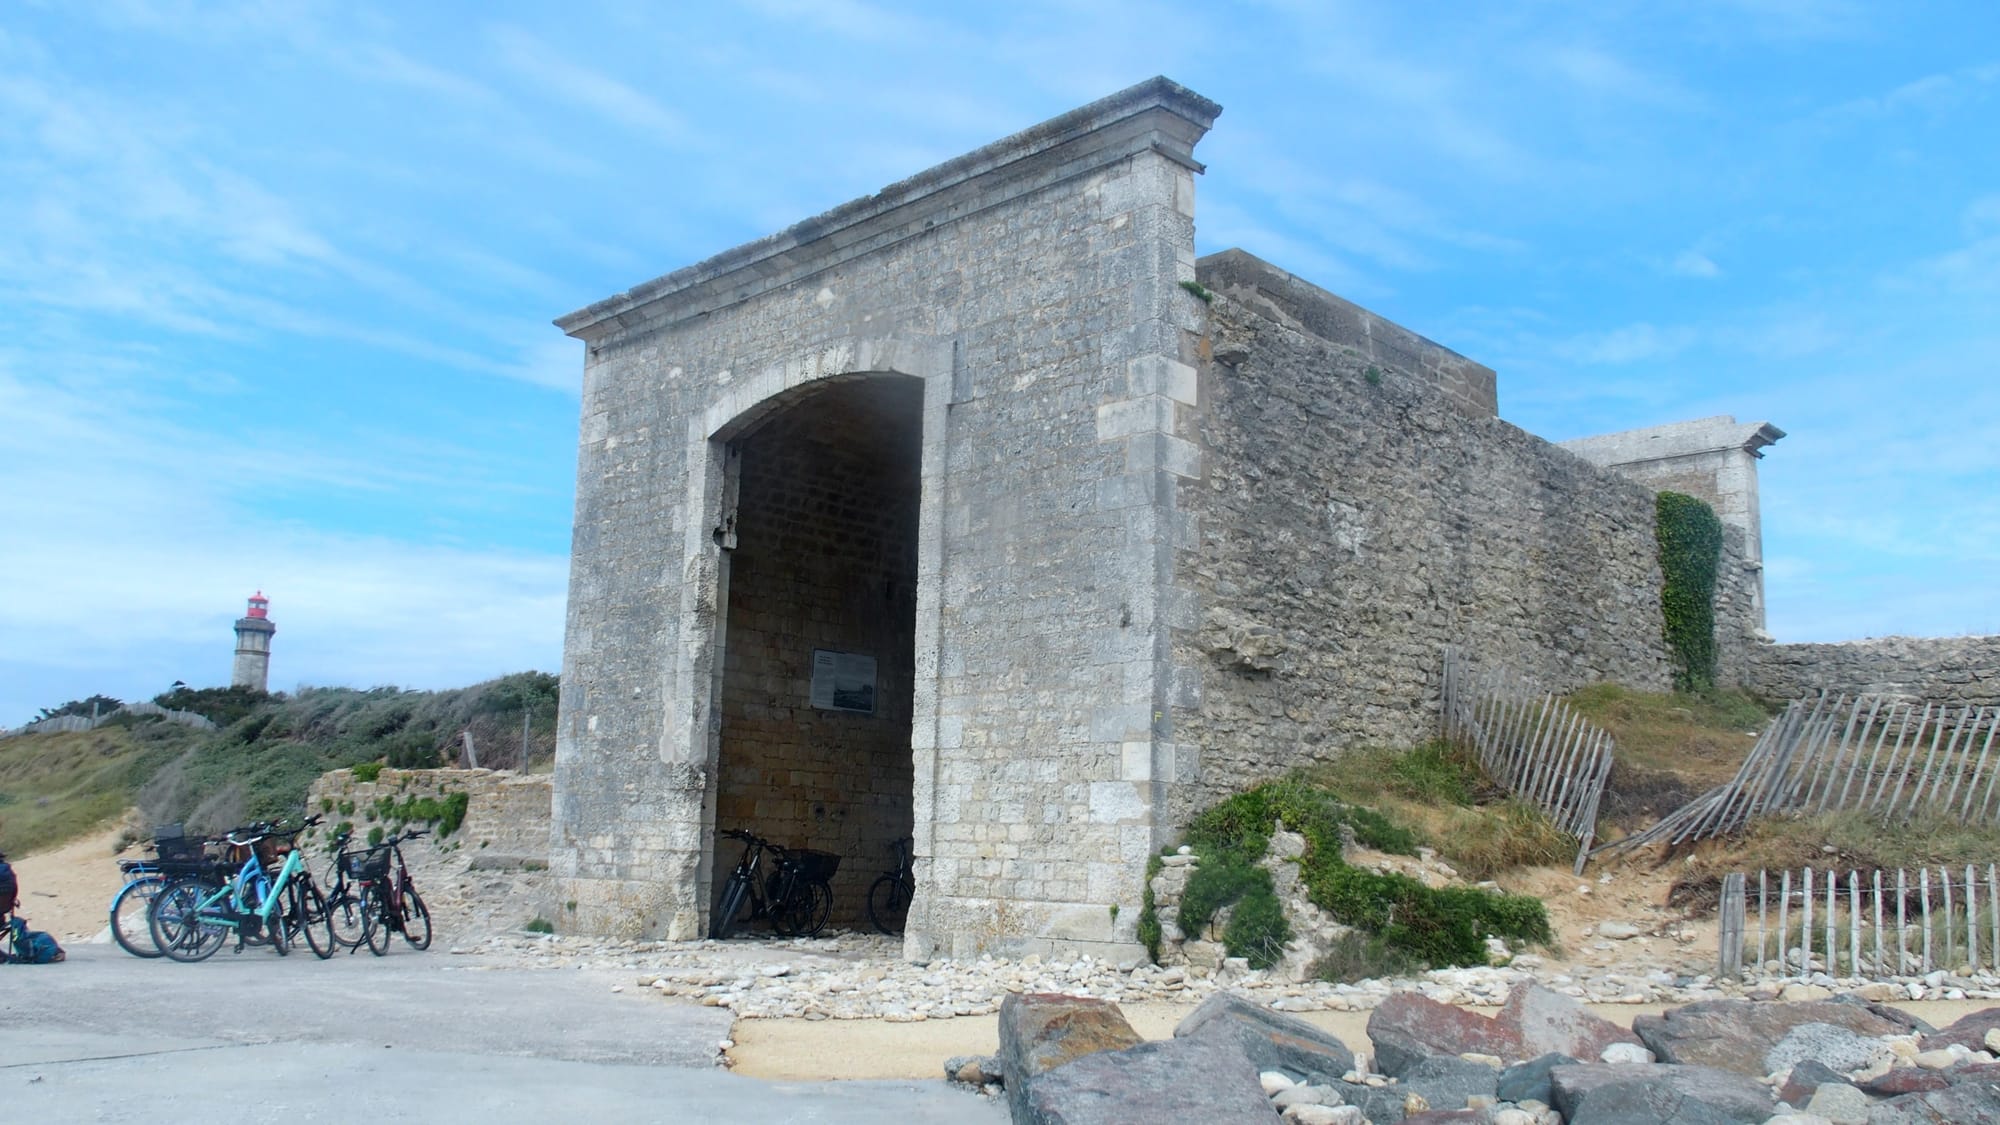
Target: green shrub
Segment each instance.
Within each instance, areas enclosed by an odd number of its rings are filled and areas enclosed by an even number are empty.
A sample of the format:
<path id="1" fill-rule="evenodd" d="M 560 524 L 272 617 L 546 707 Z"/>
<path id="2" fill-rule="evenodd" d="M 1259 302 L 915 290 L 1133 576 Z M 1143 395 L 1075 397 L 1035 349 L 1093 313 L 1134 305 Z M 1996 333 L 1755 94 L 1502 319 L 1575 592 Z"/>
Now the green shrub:
<path id="1" fill-rule="evenodd" d="M 371 762 L 359 763 L 351 767 L 351 774 L 358 781 L 365 783 L 372 783 L 377 781 L 384 767 L 384 762 L 377 761 Z"/>
<path id="2" fill-rule="evenodd" d="M 1162 858 L 1156 855 L 1149 858 L 1142 890 L 1142 909 L 1136 927 L 1136 936 L 1148 951 L 1150 959 L 1157 963 L 1160 953 L 1160 945 L 1163 935 L 1151 882 L 1163 868 Z"/>
<path id="3" fill-rule="evenodd" d="M 1383 949 L 1433 967 L 1485 964 L 1485 938 L 1489 933 L 1518 942 L 1550 942 L 1552 935 L 1543 906 L 1534 899 L 1469 888 L 1432 889 L 1407 876 L 1366 871 L 1348 866 L 1340 856 L 1343 826 L 1368 846 L 1410 854 L 1415 838 L 1372 812 L 1345 804 L 1296 775 L 1235 794 L 1194 817 L 1187 830 L 1188 844 L 1199 859 L 1183 894 L 1179 921 L 1184 933 L 1195 936 L 1225 906 L 1232 910 L 1222 938 L 1230 955 L 1247 957 L 1256 968 L 1275 963 L 1289 934 L 1269 871 L 1259 866 L 1279 821 L 1306 838 L 1299 872 L 1310 900 L 1337 920 L 1379 939 Z M 1416 771 L 1425 777 L 1441 774 L 1426 765 Z M 1141 916 L 1142 941 L 1148 930 L 1148 918 Z M 1154 919 L 1152 947 L 1157 948 L 1157 923 Z"/>
<path id="4" fill-rule="evenodd" d="M 545 918 L 538 916 L 524 924 L 523 931 L 541 934 L 553 934 L 555 929 L 552 923 Z"/>

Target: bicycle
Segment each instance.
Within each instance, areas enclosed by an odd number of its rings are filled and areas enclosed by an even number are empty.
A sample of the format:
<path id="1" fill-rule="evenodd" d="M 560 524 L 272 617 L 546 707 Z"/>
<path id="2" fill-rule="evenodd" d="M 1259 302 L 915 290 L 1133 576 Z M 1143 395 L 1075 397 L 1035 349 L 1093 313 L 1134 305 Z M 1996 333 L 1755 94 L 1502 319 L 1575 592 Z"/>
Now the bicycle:
<path id="1" fill-rule="evenodd" d="M 223 880 L 223 866 L 207 854 L 210 838 L 185 836 L 179 825 L 167 825 L 155 830 L 152 857 L 118 861 L 126 880 L 112 900 L 108 910 L 109 930 L 116 944 L 130 955 L 148 959 L 163 956 L 151 935 L 148 917 L 152 901 L 170 882 L 183 877 L 196 877 L 217 885 Z"/>
<path id="2" fill-rule="evenodd" d="M 903 930 L 914 889 L 912 837 L 903 837 L 890 844 L 895 864 L 879 876 L 870 887 L 867 898 L 867 907 L 870 921 L 883 934 L 897 934 Z"/>
<path id="3" fill-rule="evenodd" d="M 348 847 L 352 831 L 339 834 L 332 842 L 333 857 L 328 866 L 330 886 L 325 893 L 329 934 L 334 945 L 352 953 L 365 942 L 370 921 L 362 907 L 359 889 L 363 880 L 369 877 L 365 869 L 370 857 L 380 853 L 386 874 L 387 855 L 379 849 L 353 849 Z"/>
<path id="4" fill-rule="evenodd" d="M 156 946 L 169 958 L 184 962 L 202 961 L 218 951 L 232 932 L 236 935 L 238 953 L 247 944 L 268 944 L 281 956 L 288 953 L 288 913 L 303 917 L 308 911 L 293 883 L 304 862 L 300 851 L 292 844 L 299 832 L 321 821 L 313 815 L 296 828 L 284 830 L 263 821 L 229 831 L 223 839 L 231 847 L 248 849 L 248 856 L 236 874 L 218 885 L 195 876 L 175 879 L 155 897 L 148 911 L 149 927 Z M 330 956 L 330 936 L 322 946 L 313 936 L 322 928 L 302 923 L 298 926 L 317 955 Z M 275 878 L 265 868 L 283 852 Z M 323 916 L 323 900 L 317 906 Z"/>
<path id="5" fill-rule="evenodd" d="M 420 951 L 428 949 L 432 940 L 432 925 L 428 909 L 410 877 L 400 844 L 429 834 L 429 829 L 414 829 L 397 834 L 368 849 L 368 859 L 362 863 L 360 902 L 363 941 L 375 956 L 386 955 L 391 931 L 400 933 L 411 946 Z M 390 873 L 390 856 L 394 860 L 394 874 Z"/>
<path id="6" fill-rule="evenodd" d="M 830 881 L 841 861 L 838 855 L 804 849 L 788 849 L 742 830 L 728 830 L 720 835 L 745 842 L 745 851 L 727 881 L 711 927 L 711 937 L 725 940 L 738 927 L 746 902 L 750 908 L 749 922 L 765 918 L 779 936 L 816 936 L 824 926 L 833 902 Z M 765 851 L 772 854 L 776 868 L 760 886 L 757 878 Z"/>

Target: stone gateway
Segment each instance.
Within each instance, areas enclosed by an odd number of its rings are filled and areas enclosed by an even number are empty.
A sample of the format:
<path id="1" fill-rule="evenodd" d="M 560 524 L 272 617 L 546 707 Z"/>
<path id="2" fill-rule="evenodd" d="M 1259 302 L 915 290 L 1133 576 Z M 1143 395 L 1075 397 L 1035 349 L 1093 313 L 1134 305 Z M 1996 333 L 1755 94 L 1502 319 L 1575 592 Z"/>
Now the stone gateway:
<path id="1" fill-rule="evenodd" d="M 916 890 L 904 938 L 911 957 L 1066 950 L 1132 956 L 1146 862 L 1196 807 L 1246 781 L 1367 743 L 1419 741 L 1434 732 L 1443 646 L 1507 664 L 1558 689 L 1605 678 L 1665 689 L 1672 670 L 1662 631 L 1653 492 L 1498 419 L 1494 372 L 1236 250 L 1195 261 L 1195 148 L 1221 109 L 1176 83 L 1155 78 L 798 225 L 592 305 L 557 322 L 588 345 L 552 832 L 552 873 L 576 929 L 630 937 L 698 938 L 736 852 L 717 833 L 733 828 L 839 855 L 834 922 L 865 925 L 865 892 L 899 838 L 914 836 Z M 1754 589 L 1725 581 L 1718 599 L 1718 645 L 1739 649 L 1761 625 Z M 1740 531 L 1724 573 L 1747 573 Z"/>

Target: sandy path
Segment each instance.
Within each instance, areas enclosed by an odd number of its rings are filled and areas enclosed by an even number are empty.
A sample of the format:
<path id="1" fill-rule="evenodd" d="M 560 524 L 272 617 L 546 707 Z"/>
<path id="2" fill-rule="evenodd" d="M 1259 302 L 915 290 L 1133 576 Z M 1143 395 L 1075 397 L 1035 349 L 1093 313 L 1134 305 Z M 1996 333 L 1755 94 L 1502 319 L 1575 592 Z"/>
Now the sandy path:
<path id="1" fill-rule="evenodd" d="M 906 1023 L 868 1021 L 738 1020 L 731 1033 L 737 1046 L 728 1053 L 736 1073 L 767 1079 L 941 1078 L 943 1060 L 956 1055 L 994 1053 L 998 1050 L 997 1015 Z M 1122 1010 L 1137 1032 L 1150 1039 L 1166 1038 L 1193 1007 L 1165 1002 L 1122 1004 Z M 1296 1016 L 1331 1033 L 1352 1049 L 1373 1051 L 1365 1030 L 1370 1012 L 1299 1012 Z M 1936 1001 L 1895 1004 L 1937 1027 L 1944 1027 L 1965 1015 L 1995 1006 L 1987 1001 Z M 1636 1015 L 1659 1013 L 1682 1004 L 1586 1005 L 1593 1012 L 1628 1029 Z M 1498 1009 L 1474 1008 L 1489 1017 Z"/>
<path id="2" fill-rule="evenodd" d="M 106 930 L 109 904 L 123 883 L 112 847 L 117 835 L 116 826 L 108 826 L 54 850 L 9 858 L 21 885 L 20 915 L 36 929 L 53 933 L 64 944 L 91 939 Z"/>

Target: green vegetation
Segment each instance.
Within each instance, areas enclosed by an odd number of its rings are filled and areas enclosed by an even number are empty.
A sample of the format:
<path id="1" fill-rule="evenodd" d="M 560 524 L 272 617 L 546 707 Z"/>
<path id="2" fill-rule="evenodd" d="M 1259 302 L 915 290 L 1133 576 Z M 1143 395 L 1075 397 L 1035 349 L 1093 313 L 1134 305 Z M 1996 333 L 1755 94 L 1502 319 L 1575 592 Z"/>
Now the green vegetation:
<path id="1" fill-rule="evenodd" d="M 1574 855 L 1575 842 L 1554 829 L 1537 808 L 1511 799 L 1483 775 L 1475 757 L 1468 751 L 1437 739 L 1408 750 L 1361 750 L 1343 758 L 1339 764 L 1309 771 L 1310 778 L 1349 805 L 1365 806 L 1398 823 L 1412 826 L 1413 837 L 1431 846 L 1462 875 L 1483 880 L 1515 868 L 1567 861 Z"/>
<path id="2" fill-rule="evenodd" d="M 460 827 L 469 805 L 469 796 L 460 792 L 446 795 L 442 799 L 430 797 L 409 797 L 399 803 L 391 797 L 378 798 L 372 810 L 373 815 L 383 821 L 399 824 L 417 822 L 436 825 L 438 839 L 448 837 Z"/>
<path id="3" fill-rule="evenodd" d="M 1549 942 L 1552 936 L 1542 904 L 1532 899 L 1466 888 L 1432 889 L 1407 876 L 1367 871 L 1347 865 L 1341 858 L 1342 833 L 1350 833 L 1358 843 L 1383 851 L 1413 854 L 1419 837 L 1376 811 L 1344 802 L 1329 789 L 1297 774 L 1232 796 L 1196 816 L 1187 830 L 1187 843 L 1199 859 L 1183 894 L 1178 922 L 1183 932 L 1196 935 L 1225 907 L 1232 910 L 1222 936 L 1229 955 L 1244 957 L 1258 969 L 1275 963 L 1290 935 L 1268 870 L 1260 866 L 1278 823 L 1306 838 L 1304 853 L 1296 859 L 1309 900 L 1336 918 L 1379 940 L 1381 949 L 1429 966 L 1484 964 L 1484 938 L 1490 934 L 1516 941 Z M 1427 790 L 1450 772 L 1440 768 L 1439 751 L 1431 748 L 1394 783 Z M 1148 892 L 1139 928 L 1141 940 L 1156 949 L 1160 937 L 1155 906 Z"/>
<path id="4" fill-rule="evenodd" d="M 372 783 L 376 782 L 385 766 L 383 762 L 376 761 L 356 764 L 349 771 L 356 781 L 364 783 Z"/>
<path id="5" fill-rule="evenodd" d="M 123 705 L 121 701 L 115 698 L 99 694 L 80 700 L 69 701 L 56 708 L 41 708 L 34 721 L 73 715 L 84 717 L 107 714 L 116 710 Z"/>
<path id="6" fill-rule="evenodd" d="M 0 849 L 20 853 L 43 849 L 81 834 L 137 805 L 151 823 L 184 823 L 193 832 L 217 832 L 250 820 L 300 816 L 311 781 L 330 770 L 351 769 L 358 780 L 379 777 L 382 768 L 430 768 L 455 759 L 463 731 L 472 731 L 484 764 L 519 768 L 523 763 L 523 719 L 529 718 L 526 765 L 545 769 L 553 752 L 557 697 L 556 677 L 531 671 L 453 691 L 422 692 L 383 687 L 371 689 L 306 688 L 293 695 L 265 695 L 241 689 L 176 689 L 155 699 L 162 706 L 201 713 L 223 725 L 204 732 L 146 716 L 125 715 L 90 732 L 22 735 L 0 740 Z M 392 818 L 436 823 L 441 837 L 455 831 L 464 817 L 462 797 L 397 802 Z M 91 700 L 81 700 L 48 711 L 89 714 Z M 344 800 L 329 812 L 352 818 L 358 810 Z M 100 712 L 117 702 L 99 697 Z"/>
<path id="7" fill-rule="evenodd" d="M 1364 378 L 1367 383 L 1372 386 L 1379 386 L 1382 382 L 1382 373 L 1378 367 L 1371 365 L 1364 370 Z"/>
<path id="8" fill-rule="evenodd" d="M 555 930 L 553 923 L 545 918 L 538 916 L 524 923 L 523 930 L 530 933 L 547 934 L 553 934 Z"/>
<path id="9" fill-rule="evenodd" d="M 1666 638 L 1675 662 L 1675 686 L 1682 691 L 1700 691 L 1713 686 L 1715 670 L 1713 596 L 1723 537 L 1721 523 L 1710 506 L 1697 498 L 1664 490 L 1656 498 L 1656 530 L 1663 576 L 1662 603 Z"/>
<path id="10" fill-rule="evenodd" d="M 1614 684 L 1596 684 L 1570 695 L 1568 702 L 1577 712 L 1612 735 L 1616 746 L 1615 763 L 1600 810 L 1600 830 L 1633 830 L 1660 818 L 1734 776 L 1759 732 L 1770 722 L 1770 712 L 1743 692 L 1712 689 L 1698 693 L 1653 693 L 1636 691 Z"/>
<path id="11" fill-rule="evenodd" d="M 1187 280 L 1179 282 L 1180 287 L 1194 296 L 1205 304 L 1210 303 L 1214 300 L 1215 294 L 1197 281 Z"/>

